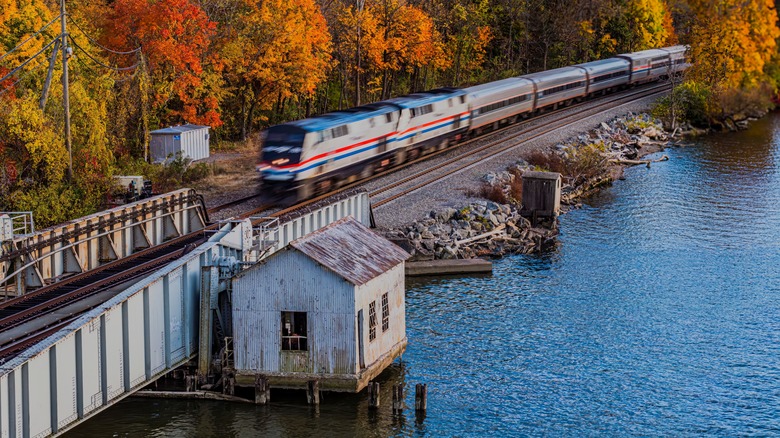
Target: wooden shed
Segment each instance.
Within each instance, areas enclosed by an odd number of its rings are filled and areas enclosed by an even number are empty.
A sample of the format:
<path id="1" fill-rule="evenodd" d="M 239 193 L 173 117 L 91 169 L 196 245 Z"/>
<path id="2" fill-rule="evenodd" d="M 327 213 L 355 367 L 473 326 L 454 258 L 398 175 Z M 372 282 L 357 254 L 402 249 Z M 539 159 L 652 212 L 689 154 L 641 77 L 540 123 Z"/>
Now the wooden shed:
<path id="1" fill-rule="evenodd" d="M 539 217 L 554 217 L 558 215 L 560 211 L 561 189 L 561 174 L 554 172 L 525 171 L 522 176 L 523 183 L 521 215 L 528 217 L 534 216 Z"/>
<path id="2" fill-rule="evenodd" d="M 234 359 L 237 385 L 252 386 L 256 375 L 263 375 L 273 388 L 304 388 L 309 380 L 318 380 L 321 389 L 331 391 L 358 392 L 402 354 L 406 347 L 404 262 L 410 255 L 349 216 L 290 243 L 287 247 L 233 278 L 232 309 Z"/>

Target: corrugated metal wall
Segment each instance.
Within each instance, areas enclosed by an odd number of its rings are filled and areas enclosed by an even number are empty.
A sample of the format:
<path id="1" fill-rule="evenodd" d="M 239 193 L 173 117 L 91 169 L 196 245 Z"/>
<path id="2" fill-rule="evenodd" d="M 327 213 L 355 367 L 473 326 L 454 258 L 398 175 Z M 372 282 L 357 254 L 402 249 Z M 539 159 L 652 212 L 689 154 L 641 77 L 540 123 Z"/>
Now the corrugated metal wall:
<path id="1" fill-rule="evenodd" d="M 371 226 L 371 207 L 368 193 L 362 192 L 349 196 L 348 198 L 335 201 L 331 204 L 312 211 L 304 215 L 280 224 L 279 226 L 271 229 L 266 233 L 258 236 L 261 241 L 277 242 L 275 246 L 269 249 L 264 255 L 266 257 L 283 248 L 292 241 L 298 238 L 322 228 L 344 217 L 351 216 L 366 226 Z"/>
<path id="2" fill-rule="evenodd" d="M 152 161 L 156 163 L 165 162 L 169 155 L 175 156 L 178 152 L 182 152 L 184 157 L 188 157 L 194 160 L 204 159 L 209 157 L 209 129 L 205 126 L 204 128 L 189 130 L 178 133 L 152 133 L 150 141 L 150 153 Z"/>
<path id="3" fill-rule="evenodd" d="M 181 150 L 188 156 L 194 160 L 209 158 L 209 135 L 208 128 L 203 128 L 195 130 L 183 132 L 181 136 Z"/>
<path id="4" fill-rule="evenodd" d="M 355 314 L 362 309 L 363 313 L 363 339 L 365 364 L 367 368 L 381 356 L 389 351 L 406 337 L 405 326 L 405 280 L 404 265 L 400 264 L 358 288 L 355 306 Z M 377 323 L 376 327 L 377 333 L 376 339 L 369 341 L 369 305 L 372 301 L 376 303 Z M 389 315 L 389 327 L 387 331 L 382 331 L 382 298 L 383 293 L 388 293 Z M 356 338 L 360 332 L 356 330 L 355 334 Z"/>
<path id="5" fill-rule="evenodd" d="M 280 362 L 281 338 L 281 311 L 307 312 L 308 363 L 307 372 L 315 373 L 348 374 L 355 373 L 356 356 L 354 298 L 352 285 L 296 250 L 285 250 L 233 279 L 233 328 L 236 369 L 248 371 L 283 372 Z"/>

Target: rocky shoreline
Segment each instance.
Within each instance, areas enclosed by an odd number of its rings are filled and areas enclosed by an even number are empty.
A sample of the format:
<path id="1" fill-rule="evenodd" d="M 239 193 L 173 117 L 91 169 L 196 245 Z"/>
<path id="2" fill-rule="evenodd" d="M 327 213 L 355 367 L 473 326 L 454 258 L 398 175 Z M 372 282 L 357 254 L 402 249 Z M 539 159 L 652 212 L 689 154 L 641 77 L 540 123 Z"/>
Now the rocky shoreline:
<path id="1" fill-rule="evenodd" d="M 432 211 L 428 216 L 405 227 L 387 230 L 384 235 L 412 254 L 411 261 L 442 259 L 465 259 L 477 257 L 500 257 L 510 254 L 528 254 L 548 251 L 556 247 L 558 231 L 557 217 L 534 224 L 520 215 L 520 201 L 517 194 L 519 180 L 523 172 L 534 170 L 552 170 L 533 163 L 540 159 L 538 155 L 520 160 L 506 170 L 485 174 L 480 194 L 505 201 L 487 200 L 473 202 L 459 209 L 449 208 L 439 211 Z M 596 167 L 586 172 L 572 171 L 579 166 L 564 166 L 568 172 L 561 172 L 563 180 L 562 197 L 563 211 L 579 206 L 580 200 L 622 176 L 625 166 L 642 164 L 650 166 L 651 161 L 640 158 L 673 145 L 676 138 L 706 133 L 689 127 L 673 133 L 665 131 L 661 122 L 646 114 L 629 114 L 600 124 L 585 134 L 579 135 L 552 147 L 540 156 L 553 163 L 570 162 L 578 155 L 585 156 L 588 163 Z"/>

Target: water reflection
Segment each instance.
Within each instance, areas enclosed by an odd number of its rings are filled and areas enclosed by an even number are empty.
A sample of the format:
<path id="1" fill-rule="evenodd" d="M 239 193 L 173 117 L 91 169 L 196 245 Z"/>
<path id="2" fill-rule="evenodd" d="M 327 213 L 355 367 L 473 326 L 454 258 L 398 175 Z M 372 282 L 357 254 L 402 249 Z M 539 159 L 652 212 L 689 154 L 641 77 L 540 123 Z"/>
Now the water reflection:
<path id="1" fill-rule="evenodd" d="M 668 150 L 671 161 L 628 170 L 627 178 L 562 218 L 560 249 L 544 256 L 518 256 L 497 261 L 493 276 L 410 280 L 407 295 L 409 347 L 402 361 L 380 377 L 382 408 L 370 414 L 366 395 L 325 394 L 318 411 L 306 406 L 304 393 L 273 394 L 270 407 L 202 402 L 129 400 L 73 431 L 73 436 L 379 436 L 656 435 L 767 435 L 780 433 L 780 235 L 777 230 L 780 223 L 780 118 L 773 116 L 755 125 L 751 131 L 703 139 L 697 146 Z M 429 384 L 429 412 L 422 423 L 413 413 L 415 383 Z M 401 417 L 391 414 L 391 384 L 406 383 L 406 410 Z"/>

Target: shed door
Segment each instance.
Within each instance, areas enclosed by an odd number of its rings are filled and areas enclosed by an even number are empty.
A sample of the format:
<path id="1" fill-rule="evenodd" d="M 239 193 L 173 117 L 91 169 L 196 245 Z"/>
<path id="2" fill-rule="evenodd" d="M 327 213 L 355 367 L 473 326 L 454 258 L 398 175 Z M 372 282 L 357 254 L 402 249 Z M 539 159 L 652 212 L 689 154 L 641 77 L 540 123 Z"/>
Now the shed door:
<path id="1" fill-rule="evenodd" d="M 357 321 L 358 333 L 358 343 L 359 365 L 359 369 L 365 369 L 364 340 L 364 320 L 363 311 L 362 309 L 358 311 Z"/>

